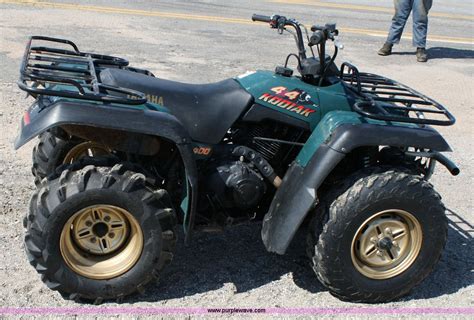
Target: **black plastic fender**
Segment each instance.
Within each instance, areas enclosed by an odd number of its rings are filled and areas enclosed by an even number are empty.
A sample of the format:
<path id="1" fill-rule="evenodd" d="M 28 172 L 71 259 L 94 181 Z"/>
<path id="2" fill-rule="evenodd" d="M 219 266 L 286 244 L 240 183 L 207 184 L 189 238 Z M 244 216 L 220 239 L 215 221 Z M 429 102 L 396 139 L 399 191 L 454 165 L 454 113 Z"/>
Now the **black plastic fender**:
<path id="1" fill-rule="evenodd" d="M 157 136 L 173 141 L 177 145 L 184 164 L 188 182 L 189 200 L 185 223 L 186 239 L 190 234 L 189 232 L 192 228 L 192 222 L 197 203 L 197 169 L 191 145 L 191 140 L 187 132 L 177 118 L 170 114 L 163 112 L 133 107 L 106 105 L 102 104 L 66 101 L 60 101 L 43 106 L 43 101 L 40 97 L 26 112 L 22 120 L 20 133 L 13 144 L 16 150 L 38 135 L 51 128 L 67 124 L 82 125 L 91 127 L 104 128 Z"/>
<path id="2" fill-rule="evenodd" d="M 328 139 L 316 149 L 308 163 L 304 166 L 295 161 L 288 170 L 284 177 L 281 185 L 278 189 L 267 213 L 264 218 L 261 235 L 265 246 L 268 251 L 280 254 L 284 254 L 295 234 L 310 210 L 318 204 L 317 191 L 328 175 L 345 156 L 355 148 L 363 146 L 391 146 L 424 148 L 439 151 L 451 151 L 450 147 L 441 135 L 435 130 L 429 127 L 420 128 L 367 124 L 346 124 L 338 126 L 330 135 Z"/>

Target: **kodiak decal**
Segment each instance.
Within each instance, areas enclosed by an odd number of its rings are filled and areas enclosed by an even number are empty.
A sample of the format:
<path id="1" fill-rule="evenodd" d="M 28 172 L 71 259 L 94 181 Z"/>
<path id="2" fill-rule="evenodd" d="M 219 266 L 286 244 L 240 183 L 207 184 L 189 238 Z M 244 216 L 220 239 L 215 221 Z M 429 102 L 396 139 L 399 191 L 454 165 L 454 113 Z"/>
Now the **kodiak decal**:
<path id="1" fill-rule="evenodd" d="M 301 105 L 303 104 L 307 105 L 310 104 L 313 108 L 317 108 L 317 105 L 311 100 L 311 96 L 303 90 L 298 89 L 294 89 L 290 91 L 285 87 L 276 87 L 270 89 L 276 94 L 264 93 L 258 99 L 278 107 L 282 108 L 300 115 L 301 116 L 308 117 L 317 110 Z"/>

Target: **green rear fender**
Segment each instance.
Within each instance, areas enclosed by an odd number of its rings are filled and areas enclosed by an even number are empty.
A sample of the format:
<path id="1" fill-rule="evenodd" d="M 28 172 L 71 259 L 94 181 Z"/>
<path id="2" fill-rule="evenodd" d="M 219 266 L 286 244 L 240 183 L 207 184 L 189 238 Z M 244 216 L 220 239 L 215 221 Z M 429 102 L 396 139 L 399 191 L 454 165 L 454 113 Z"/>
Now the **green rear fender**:
<path id="1" fill-rule="evenodd" d="M 130 106 L 111 104 L 110 105 L 77 99 L 53 99 L 34 103 L 25 114 L 21 122 L 19 134 L 15 141 L 15 149 L 19 148 L 26 143 L 43 132 L 52 128 L 66 125 L 85 126 L 100 129 L 108 129 L 128 132 L 132 134 L 141 134 L 160 137 L 164 138 L 176 144 L 184 164 L 187 182 L 185 195 L 182 204 L 184 215 L 184 225 L 186 237 L 188 240 L 193 226 L 194 213 L 196 209 L 198 189 L 197 180 L 197 169 L 193 149 L 194 145 L 187 131 L 175 116 L 169 113 L 166 108 L 160 105 L 149 103 L 137 106 Z M 44 103 L 50 103 L 45 108 Z"/>

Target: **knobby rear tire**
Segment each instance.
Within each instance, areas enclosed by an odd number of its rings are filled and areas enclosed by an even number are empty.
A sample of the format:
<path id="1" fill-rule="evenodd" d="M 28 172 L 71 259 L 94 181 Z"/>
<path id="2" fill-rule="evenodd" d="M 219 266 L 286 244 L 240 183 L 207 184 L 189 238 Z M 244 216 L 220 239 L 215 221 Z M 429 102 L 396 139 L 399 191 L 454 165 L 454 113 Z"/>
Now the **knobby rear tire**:
<path id="1" fill-rule="evenodd" d="M 51 289 L 59 291 L 65 298 L 80 301 L 92 301 L 99 304 L 106 299 L 120 299 L 135 292 L 143 293 L 145 286 L 153 280 L 157 280 L 164 267 L 171 262 L 176 242 L 176 218 L 169 198 L 165 190 L 154 191 L 148 187 L 143 174 L 127 170 L 125 166 L 118 164 L 112 167 L 98 167 L 90 165 L 77 171 L 65 170 L 54 180 L 44 180 L 31 198 L 29 214 L 24 218 L 26 252 L 29 262 L 41 276 L 42 281 Z M 143 248 L 140 258 L 127 272 L 112 279 L 98 280 L 85 277 L 73 271 L 66 263 L 60 251 L 59 245 L 62 229 L 68 220 L 76 211 L 95 204 L 107 204 L 123 208 L 130 212 L 138 222 L 143 233 Z"/>
<path id="2" fill-rule="evenodd" d="M 53 172 L 59 166 L 63 163 L 63 160 L 68 152 L 78 143 L 77 141 L 67 140 L 58 137 L 47 131 L 39 135 L 39 140 L 33 149 L 32 154 L 32 173 L 35 179 L 35 184 L 39 185 L 42 179 L 43 179 Z"/>

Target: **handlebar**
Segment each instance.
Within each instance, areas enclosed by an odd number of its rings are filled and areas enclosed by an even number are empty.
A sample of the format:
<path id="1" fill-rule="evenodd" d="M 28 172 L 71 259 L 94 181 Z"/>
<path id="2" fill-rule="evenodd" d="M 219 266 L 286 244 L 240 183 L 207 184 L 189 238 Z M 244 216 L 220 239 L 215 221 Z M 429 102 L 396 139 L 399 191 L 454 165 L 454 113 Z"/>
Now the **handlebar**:
<path id="1" fill-rule="evenodd" d="M 255 21 L 268 22 L 272 28 L 278 29 L 280 35 L 284 31 L 286 26 L 290 26 L 294 28 L 296 32 L 296 39 L 300 59 L 306 59 L 306 54 L 304 46 L 303 37 L 300 25 L 296 20 L 292 19 L 288 19 L 284 16 L 276 15 L 268 16 L 253 14 L 252 16 L 252 20 Z"/>
<path id="2" fill-rule="evenodd" d="M 252 21 L 253 21 L 267 22 L 268 23 L 272 21 L 272 17 L 268 16 L 261 15 L 255 14 L 253 14 L 252 17 Z"/>
<path id="3" fill-rule="evenodd" d="M 312 70 L 310 66 L 312 62 L 308 60 L 308 70 L 304 70 L 301 63 L 307 60 L 305 45 L 305 40 L 303 36 L 303 29 L 306 33 L 307 38 L 309 34 L 304 26 L 294 19 L 289 19 L 284 16 L 276 15 L 268 16 L 256 14 L 252 14 L 252 20 L 269 23 L 271 28 L 276 29 L 281 34 L 285 31 L 290 32 L 295 38 L 298 50 L 298 56 L 300 72 L 303 76 L 308 75 L 312 75 L 310 70 Z M 335 48 L 334 54 L 330 62 L 333 63 L 339 49 L 343 49 L 343 45 L 338 41 L 338 31 L 335 23 L 328 23 L 323 26 L 315 25 L 311 27 L 312 34 L 308 42 L 309 47 L 317 46 L 318 50 L 319 60 L 321 65 L 320 69 L 321 83 L 327 70 L 327 67 L 325 51 L 326 42 L 330 40 L 334 42 Z M 295 32 L 286 29 L 288 27 L 294 28 Z M 312 53 L 314 57 L 314 53 L 311 48 Z"/>

